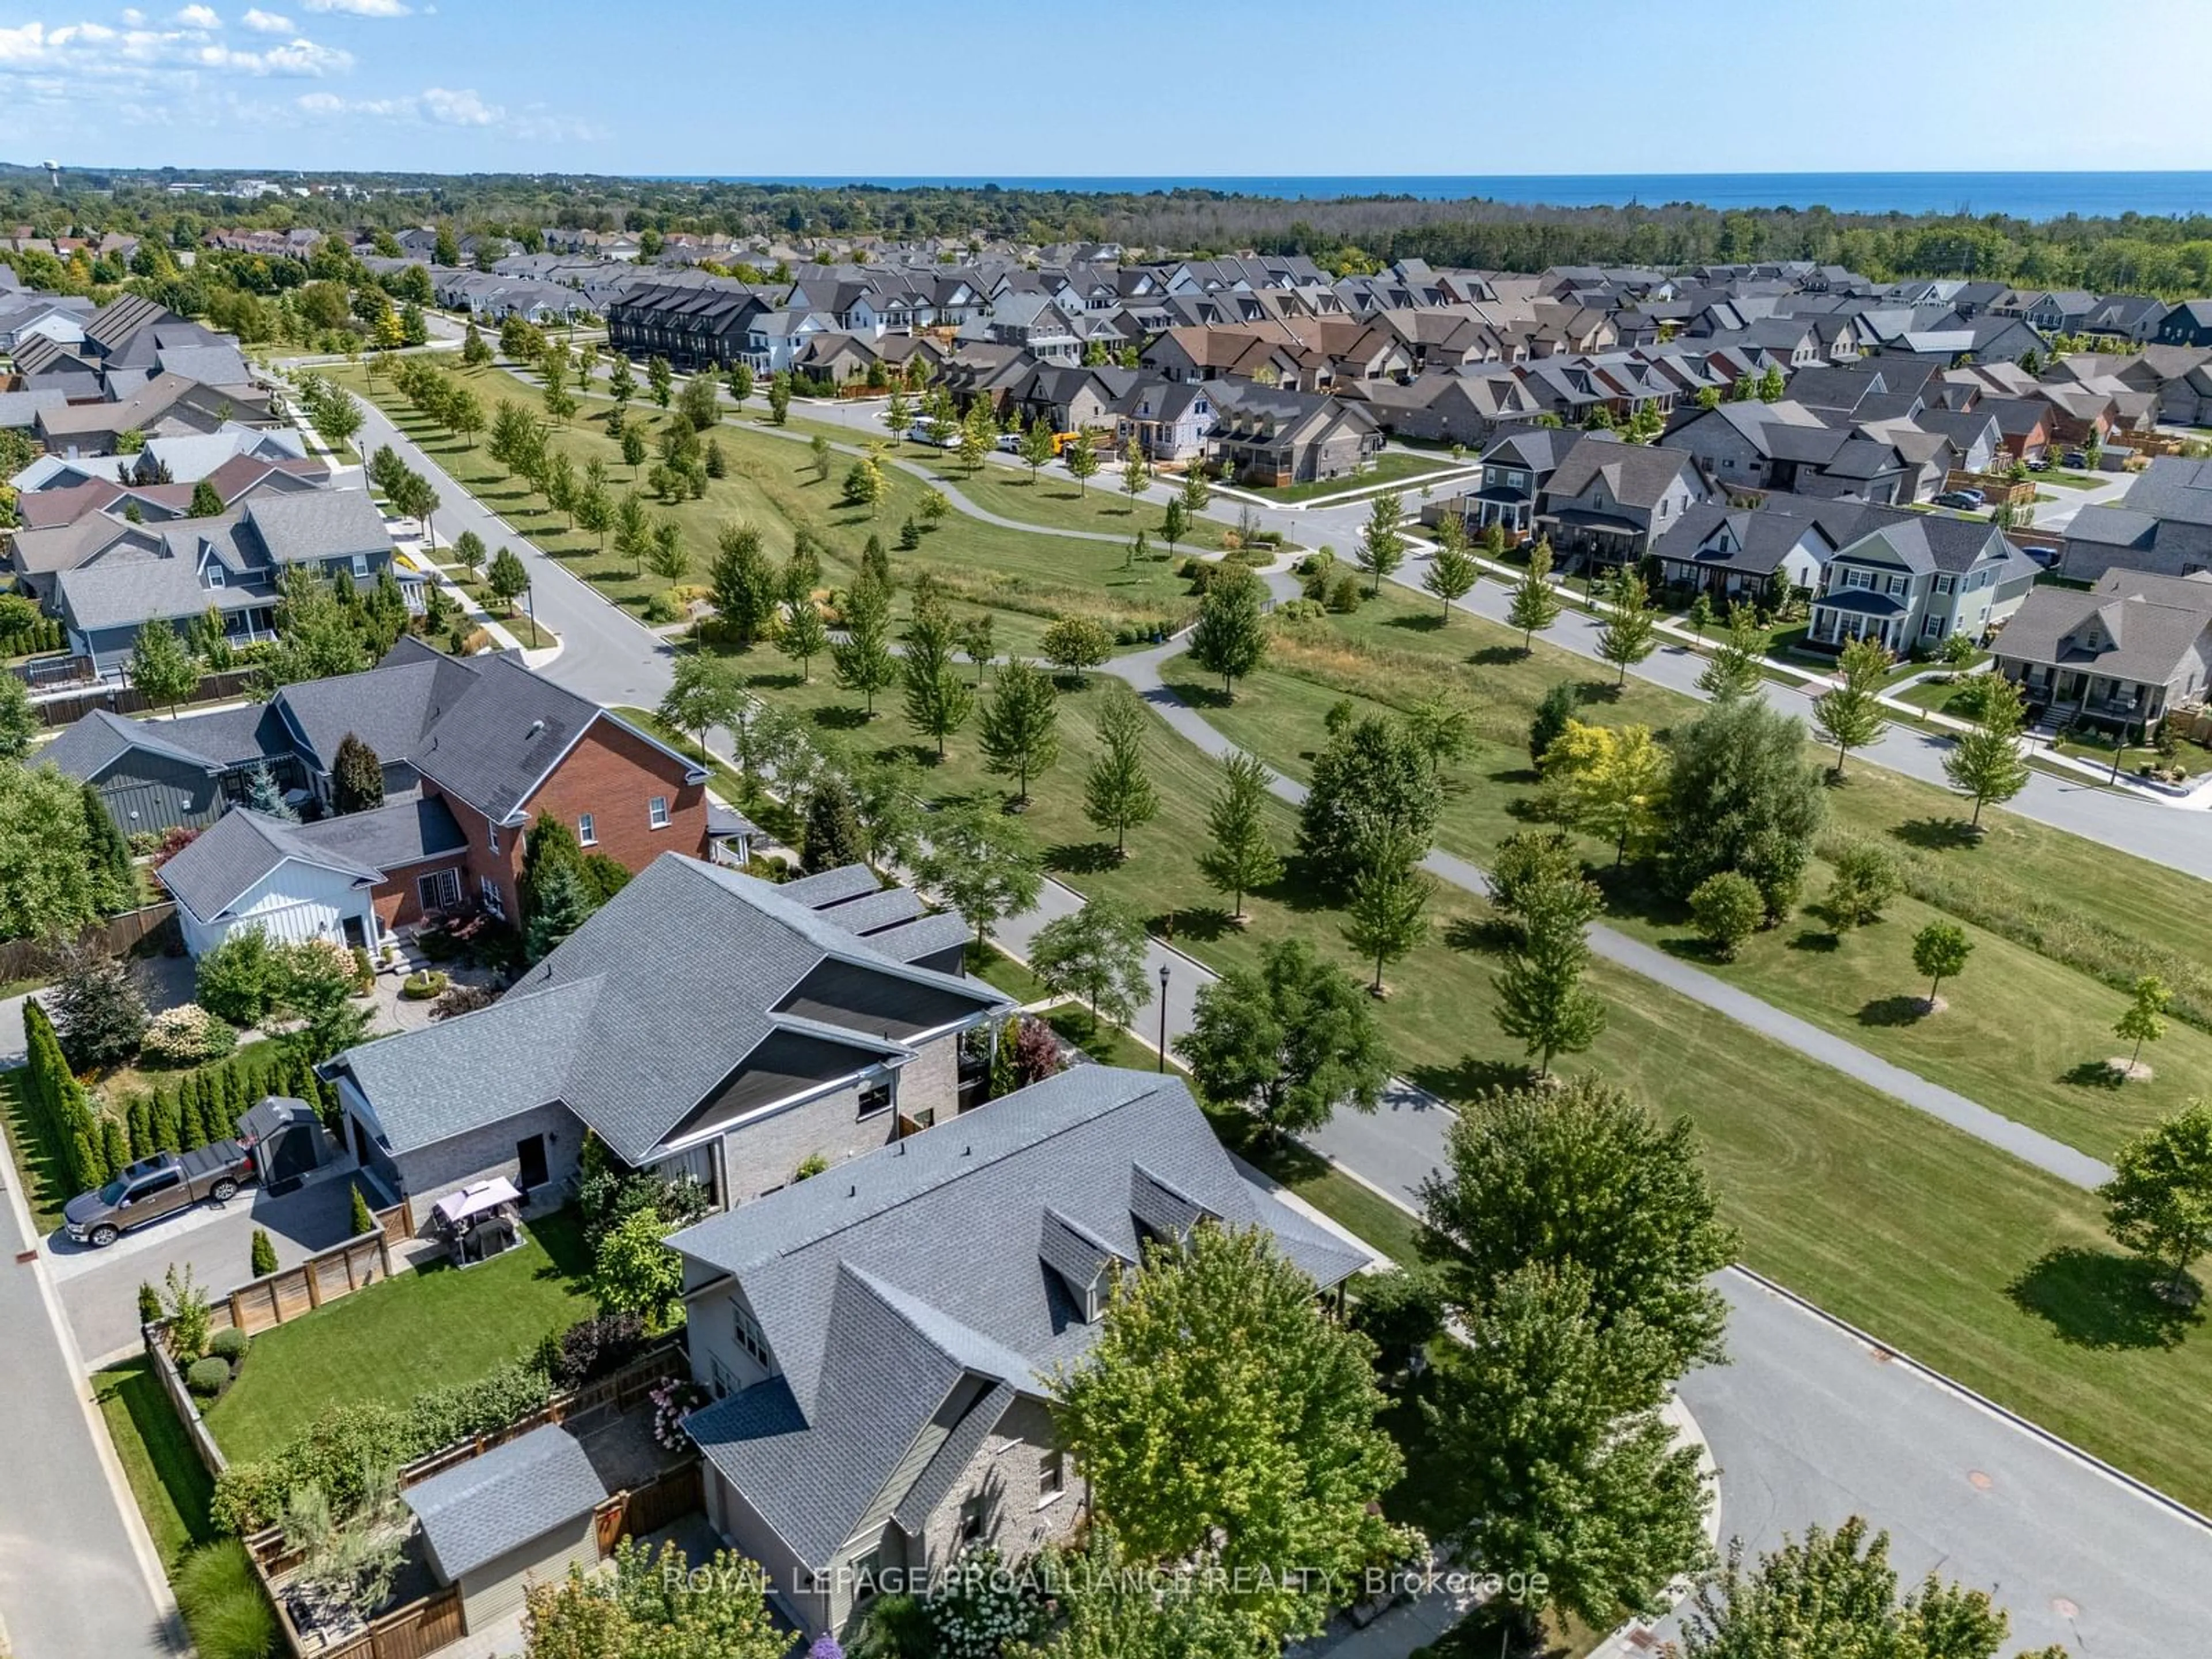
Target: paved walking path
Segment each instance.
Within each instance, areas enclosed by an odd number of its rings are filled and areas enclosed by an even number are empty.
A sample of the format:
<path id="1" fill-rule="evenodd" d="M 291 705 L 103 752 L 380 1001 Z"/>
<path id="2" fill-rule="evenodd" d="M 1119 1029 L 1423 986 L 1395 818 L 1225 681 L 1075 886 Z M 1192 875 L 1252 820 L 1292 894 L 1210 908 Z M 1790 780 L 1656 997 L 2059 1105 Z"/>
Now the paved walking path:
<path id="1" fill-rule="evenodd" d="M 1589 930 L 1595 953 L 2061 1178 L 2083 1187 L 2095 1187 L 2109 1177 L 2110 1168 L 2079 1152 L 1761 1000 L 1716 976 L 1613 929 L 1598 924 Z M 1103 667 L 1129 683 L 1176 730 L 1203 751 L 1218 757 L 1231 752 L 1235 746 L 1164 684 L 1159 667 L 1184 647 L 1178 642 L 1113 659 Z M 1421 862 L 1424 869 L 1472 894 L 1487 894 L 1487 879 L 1474 864 L 1453 854 L 1433 848 Z M 1275 795 L 1293 805 L 1302 803 L 1307 792 L 1304 785 L 1275 773 L 1270 785 Z M 1390 1178 L 1402 1191 L 1404 1171 L 1394 1169 Z M 1418 1121 L 1420 1109 L 1407 1102 Z"/>

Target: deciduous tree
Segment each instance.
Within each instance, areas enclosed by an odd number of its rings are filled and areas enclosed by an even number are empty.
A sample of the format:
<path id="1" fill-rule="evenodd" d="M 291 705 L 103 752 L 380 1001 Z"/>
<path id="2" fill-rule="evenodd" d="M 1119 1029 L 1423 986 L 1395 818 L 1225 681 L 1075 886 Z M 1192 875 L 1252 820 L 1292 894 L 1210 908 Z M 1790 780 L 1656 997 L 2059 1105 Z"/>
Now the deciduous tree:
<path id="1" fill-rule="evenodd" d="M 1376 1422 L 1382 1403 L 1372 1371 L 1372 1345 L 1327 1315 L 1310 1278 L 1282 1256 L 1265 1228 L 1231 1231 L 1207 1223 L 1181 1249 L 1152 1249 L 1139 1270 L 1119 1278 L 1095 1343 L 1079 1363 L 1053 1376 L 1054 1425 L 1088 1478 L 1094 1506 L 1132 1556 L 1151 1563 L 1206 1559 L 1261 1625 L 1270 1652 L 1286 1637 L 1318 1632 L 1329 1610 L 1328 1595 L 1303 1585 L 1347 1581 L 1403 1543 L 1381 1518 L 1376 1500 L 1404 1468 L 1397 1446 Z M 1287 1580 L 1279 1565 L 1296 1559 L 1311 1578 Z"/>
<path id="2" fill-rule="evenodd" d="M 1533 634 L 1547 630 L 1557 621 L 1564 603 L 1548 580 L 1553 554 L 1547 539 L 1540 539 L 1531 548 L 1528 567 L 1516 585 L 1507 618 L 1510 625 L 1522 629 L 1524 655 L 1533 651 Z"/>
<path id="3" fill-rule="evenodd" d="M 905 710 L 909 723 L 917 732 L 935 741 L 939 759 L 944 758 L 947 738 L 963 726 L 975 707 L 975 692 L 960 674 L 954 661 L 955 635 L 953 623 L 941 604 L 918 605 L 905 638 L 902 669 L 905 690 Z"/>
<path id="4" fill-rule="evenodd" d="M 1748 696 L 1758 689 L 1763 677 L 1760 663 L 1768 644 L 1768 636 L 1750 607 L 1739 604 L 1730 608 L 1728 631 L 1718 641 L 1697 681 L 1698 687 L 1718 703 Z"/>
<path id="5" fill-rule="evenodd" d="M 1656 620 L 1649 608 L 1648 597 L 1643 580 L 1632 569 L 1624 566 L 1607 585 L 1605 620 L 1598 633 L 1595 649 L 1600 659 L 1617 667 L 1617 685 L 1624 684 L 1627 669 L 1649 657 L 1656 646 Z"/>
<path id="6" fill-rule="evenodd" d="M 1448 620 L 1450 608 L 1474 588 L 1480 578 L 1480 567 L 1474 556 L 1462 546 L 1455 547 L 1440 544 L 1422 580 L 1425 590 L 1441 599 L 1443 617 Z M 1449 515 L 1444 522 L 1457 522 Z"/>
<path id="7" fill-rule="evenodd" d="M 872 717 L 874 696 L 896 683 L 899 665 L 889 643 L 890 597 L 880 584 L 863 578 L 849 589 L 844 608 L 845 638 L 832 644 L 831 652 L 836 682 L 843 689 L 863 696 L 865 712 Z"/>
<path id="8" fill-rule="evenodd" d="M 716 552 L 708 569 L 709 591 L 724 632 L 731 642 L 747 648 L 765 634 L 775 620 L 781 582 L 763 550 L 759 532 L 750 523 L 729 520 L 717 529 Z"/>
<path id="9" fill-rule="evenodd" d="M 1631 725 L 1616 727 L 1590 725 L 1570 719 L 1565 732 L 1547 747 L 1543 764 L 1547 804 L 1565 823 L 1613 844 L 1617 866 L 1632 848 L 1642 855 L 1659 830 L 1666 799 L 1668 757 L 1646 726 Z"/>
<path id="10" fill-rule="evenodd" d="M 1759 884 L 1771 918 L 1780 919 L 1794 903 L 1827 804 L 1819 768 L 1805 762 L 1803 726 L 1755 699 L 1741 698 L 1717 703 L 1674 733 L 1673 769 L 1666 801 L 1666 878 L 1672 890 L 1684 897 L 1713 872 L 1734 869 Z"/>
<path id="11" fill-rule="evenodd" d="M 1972 729 L 1959 738 L 1943 763 L 1947 778 L 1954 790 L 1974 803 L 1969 828 L 1978 832 L 1984 806 L 2008 802 L 2024 789 L 2031 775 L 2018 738 L 2026 720 L 2017 685 L 2001 676 L 1990 675 L 1981 699 L 1979 715 Z"/>
<path id="12" fill-rule="evenodd" d="M 188 653 L 180 636 L 167 621 L 156 618 L 139 626 L 127 671 L 131 685 L 150 704 L 168 706 L 173 718 L 178 706 L 197 691 L 200 678 L 200 666 Z"/>
<path id="13" fill-rule="evenodd" d="M 1961 927 L 1946 921 L 1929 921 L 1913 939 L 1912 958 L 1916 969 L 1930 979 L 1930 989 L 1926 1000 L 1930 1013 L 1938 1007 L 1940 983 L 1961 973 L 1972 951 L 1973 945 Z"/>
<path id="14" fill-rule="evenodd" d="M 2129 1006 L 2115 1024 L 2115 1036 L 2133 1044 L 2126 1070 L 2130 1076 L 2136 1073 L 2143 1044 L 2161 1039 L 2166 1030 L 2166 1012 L 2171 1003 L 2171 993 L 2158 975 L 2142 975 L 2135 981 Z"/>
<path id="15" fill-rule="evenodd" d="M 1042 866 L 1032 838 L 1018 820 L 980 804 L 947 812 L 931 824 L 928 847 L 916 866 L 921 884 L 940 896 L 975 927 L 978 947 L 986 943 L 995 924 L 1034 905 L 1042 890 Z"/>
<path id="16" fill-rule="evenodd" d="M 2212 1241 L 2212 1103 L 2192 1099 L 2179 1112 L 2124 1144 L 2114 1161 L 2114 1176 L 2098 1191 L 2106 1207 L 2106 1224 L 2116 1242 L 2167 1270 L 2166 1296 L 2177 1302 L 2195 1300 L 2188 1270 Z"/>
<path id="17" fill-rule="evenodd" d="M 1852 749 L 1866 747 L 1879 739 L 1888 724 L 1880 700 L 1881 685 L 1893 659 L 1878 638 L 1865 636 L 1845 646 L 1839 655 L 1839 681 L 1814 702 L 1814 730 L 1823 740 L 1837 746 L 1836 776 L 1843 776 L 1847 753 Z"/>
<path id="18" fill-rule="evenodd" d="M 1268 641 L 1264 611 L 1265 591 L 1258 578 L 1248 571 L 1237 575 L 1218 574 L 1201 600 L 1199 618 L 1188 641 L 1192 660 L 1204 671 L 1222 677 L 1224 696 L 1234 697 L 1234 681 L 1255 672 L 1265 659 Z"/>
<path id="19" fill-rule="evenodd" d="M 1126 857 L 1126 832 L 1152 821 L 1158 814 L 1159 799 L 1145 766 L 1144 741 L 1148 732 L 1148 720 L 1140 700 L 1127 686 L 1116 685 L 1109 690 L 1098 710 L 1097 723 L 1103 750 L 1085 777 L 1085 812 L 1095 827 L 1115 834 L 1116 858 Z"/>
<path id="20" fill-rule="evenodd" d="M 1049 678 L 1026 659 L 1012 657 L 999 672 L 982 708 L 980 735 L 988 769 L 994 775 L 1016 779 L 1016 805 L 1027 804 L 1030 778 L 1051 768 L 1059 753 L 1057 694 Z"/>
<path id="21" fill-rule="evenodd" d="M 1030 949 L 1030 966 L 1055 994 L 1079 996 L 1089 1007 L 1090 1028 L 1095 1034 L 1102 1017 L 1119 1025 L 1131 1022 L 1147 997 L 1149 979 L 1146 960 L 1149 939 L 1142 918 L 1128 907 L 1111 899 L 1096 896 L 1072 914 L 1053 919 L 1039 929 Z"/>
<path id="22" fill-rule="evenodd" d="M 1353 878 L 1344 933 L 1348 944 L 1376 966 L 1370 994 L 1380 997 L 1385 994 L 1383 975 L 1386 967 L 1409 954 L 1427 935 L 1429 925 L 1425 912 L 1435 889 L 1431 879 L 1412 866 L 1418 849 L 1407 849 L 1387 836 L 1374 850 L 1370 863 Z"/>
<path id="23" fill-rule="evenodd" d="M 1416 850 L 1430 845 L 1442 801 L 1442 787 L 1436 771 L 1401 722 L 1373 715 L 1360 718 L 1332 736 L 1314 764 L 1310 789 L 1300 810 L 1299 849 L 1322 883 L 1342 891 L 1370 860 L 1370 849 L 1384 836 L 1396 836 Z"/>
<path id="24" fill-rule="evenodd" d="M 1233 968 L 1198 992 L 1194 1026 L 1172 1044 L 1204 1095 L 1222 1103 L 1251 1104 L 1271 1131 L 1298 1134 L 1324 1125 L 1340 1103 L 1366 1113 L 1375 1109 L 1389 1073 L 1389 1058 L 1369 997 L 1352 976 L 1320 957 L 1310 943 L 1294 938 L 1264 946 L 1257 968 Z"/>
<path id="25" fill-rule="evenodd" d="M 1284 866 L 1267 831 L 1266 809 L 1270 774 L 1262 762 L 1239 750 L 1230 754 L 1223 762 L 1223 786 L 1208 811 L 1209 846 L 1200 856 L 1200 870 L 1212 887 L 1232 895 L 1233 919 L 1242 921 L 1246 893 L 1271 885 L 1281 877 Z"/>
<path id="26" fill-rule="evenodd" d="M 735 672 L 721 659 L 694 653 L 676 658 L 671 685 L 655 712 L 665 725 L 696 737 L 702 765 L 712 763 L 706 735 L 713 726 L 733 727 L 748 700 Z"/>
<path id="27" fill-rule="evenodd" d="M 1371 575 L 1370 594 L 1379 594 L 1380 583 L 1402 564 L 1406 550 L 1406 537 L 1401 527 L 1404 508 L 1401 496 L 1386 491 L 1371 499 L 1368 518 L 1360 533 L 1356 556 L 1359 567 Z"/>

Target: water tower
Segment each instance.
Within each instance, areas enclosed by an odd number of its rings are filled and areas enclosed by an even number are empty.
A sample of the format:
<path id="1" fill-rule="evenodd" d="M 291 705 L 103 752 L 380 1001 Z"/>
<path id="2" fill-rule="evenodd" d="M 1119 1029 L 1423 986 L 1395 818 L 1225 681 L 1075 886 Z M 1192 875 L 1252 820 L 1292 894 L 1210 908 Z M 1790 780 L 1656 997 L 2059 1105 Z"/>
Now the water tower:
<path id="1" fill-rule="evenodd" d="M 42 166 L 49 172 L 51 186 L 58 192 L 60 170 L 58 161 L 49 160 L 43 162 Z"/>

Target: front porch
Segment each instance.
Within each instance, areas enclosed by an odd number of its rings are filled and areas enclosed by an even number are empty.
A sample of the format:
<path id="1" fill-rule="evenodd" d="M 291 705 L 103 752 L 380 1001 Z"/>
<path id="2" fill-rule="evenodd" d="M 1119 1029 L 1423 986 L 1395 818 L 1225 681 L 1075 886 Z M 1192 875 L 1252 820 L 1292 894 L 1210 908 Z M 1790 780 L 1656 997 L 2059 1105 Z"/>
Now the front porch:
<path id="1" fill-rule="evenodd" d="M 1646 544 L 1645 527 L 1630 520 L 1611 515 L 1567 508 L 1555 514 L 1538 516 L 1539 526 L 1548 526 L 1552 545 L 1562 572 L 1620 567 L 1634 563 L 1643 556 Z"/>
<path id="2" fill-rule="evenodd" d="M 1894 656 L 1905 656 L 1911 643 L 1911 617 L 1909 611 L 1899 599 L 1869 590 L 1844 590 L 1814 599 L 1804 644 L 1824 652 L 1839 652 L 1846 643 L 1866 637 L 1876 638 Z"/>
<path id="3" fill-rule="evenodd" d="M 2048 708 L 2051 715 L 2070 725 L 2088 724 L 2125 736 L 2132 731 L 2146 738 L 2165 714 L 2168 689 L 2045 663 L 2005 664 L 2003 672 L 2021 685 L 2025 702 Z"/>

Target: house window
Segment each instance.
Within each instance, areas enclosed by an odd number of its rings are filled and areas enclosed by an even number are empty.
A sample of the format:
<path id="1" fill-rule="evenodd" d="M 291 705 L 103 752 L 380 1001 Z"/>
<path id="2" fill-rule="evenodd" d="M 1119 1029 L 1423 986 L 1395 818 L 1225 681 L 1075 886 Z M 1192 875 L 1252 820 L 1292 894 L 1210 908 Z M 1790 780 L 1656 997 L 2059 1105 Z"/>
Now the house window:
<path id="1" fill-rule="evenodd" d="M 357 580 L 366 579 L 369 574 L 369 562 L 367 555 L 356 553 L 350 557 L 351 574 Z"/>
<path id="2" fill-rule="evenodd" d="M 648 817 L 650 828 L 657 830 L 668 827 L 670 821 L 668 801 L 665 796 L 655 795 L 650 799 L 648 805 Z"/>
<path id="3" fill-rule="evenodd" d="M 1042 1453 L 1039 1461 L 1038 1487 L 1040 1507 L 1061 1495 L 1065 1489 L 1065 1453 L 1055 1447 Z"/>
<path id="4" fill-rule="evenodd" d="M 1936 578 L 1935 589 L 1936 593 L 1948 595 L 1953 592 L 1954 579 L 1948 574 L 1940 574 Z"/>
<path id="5" fill-rule="evenodd" d="M 719 1358 L 710 1357 L 711 1387 L 714 1396 L 719 1401 L 735 1390 L 735 1382 Z"/>
<path id="6" fill-rule="evenodd" d="M 961 1506 L 957 1540 L 963 1546 L 978 1543 L 986 1536 L 990 1519 L 990 1504 L 988 1496 L 978 1493 L 965 1498 Z"/>
<path id="7" fill-rule="evenodd" d="M 765 1368 L 773 1368 L 771 1352 L 761 1327 L 747 1308 L 734 1300 L 732 1304 L 733 1339 L 737 1346 Z"/>
<path id="8" fill-rule="evenodd" d="M 489 875 L 482 875 L 479 883 L 480 896 L 484 910 L 495 918 L 504 920 L 506 915 L 502 891 L 498 883 Z"/>
<path id="9" fill-rule="evenodd" d="M 499 853 L 500 847 L 496 823 L 487 823 L 487 848 L 489 853 L 495 854 Z"/>
<path id="10" fill-rule="evenodd" d="M 204 568 L 205 585 L 211 588 L 220 588 L 225 586 L 225 574 L 222 565 L 210 563 Z"/>
<path id="11" fill-rule="evenodd" d="M 579 844 L 586 847 L 597 845 L 594 817 L 590 812 L 580 815 L 576 823 Z"/>
<path id="12" fill-rule="evenodd" d="M 857 1117 L 864 1119 L 890 1108 L 893 1097 L 893 1085 L 890 1078 L 886 1076 L 873 1079 L 863 1085 L 859 1091 Z"/>
<path id="13" fill-rule="evenodd" d="M 459 872 L 450 869 L 430 872 L 418 879 L 418 891 L 424 911 L 448 909 L 459 905 L 460 896 Z"/>

